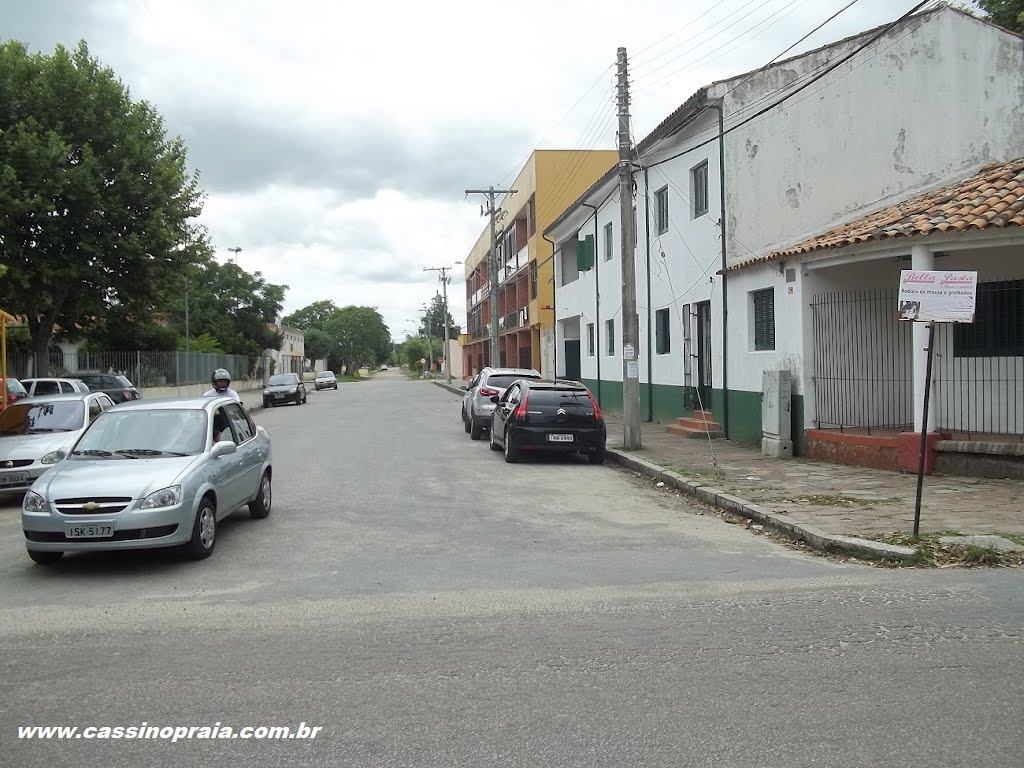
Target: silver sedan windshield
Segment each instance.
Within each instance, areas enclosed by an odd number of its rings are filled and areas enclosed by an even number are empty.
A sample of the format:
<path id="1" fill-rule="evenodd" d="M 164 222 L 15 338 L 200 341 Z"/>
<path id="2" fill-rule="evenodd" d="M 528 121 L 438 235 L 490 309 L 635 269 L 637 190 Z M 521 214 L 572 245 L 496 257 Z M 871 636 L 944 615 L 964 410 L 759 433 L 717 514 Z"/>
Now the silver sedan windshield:
<path id="1" fill-rule="evenodd" d="M 74 455 L 142 455 L 151 454 L 187 455 L 201 453 L 205 448 L 207 432 L 207 417 L 202 409 L 134 409 L 132 410 L 107 412 L 98 417 L 74 448 Z"/>
<path id="2" fill-rule="evenodd" d="M 80 401 L 24 403 L 15 403 L 0 413 L 0 436 L 35 434 L 75 431 L 81 429 L 84 423 L 84 403 Z"/>

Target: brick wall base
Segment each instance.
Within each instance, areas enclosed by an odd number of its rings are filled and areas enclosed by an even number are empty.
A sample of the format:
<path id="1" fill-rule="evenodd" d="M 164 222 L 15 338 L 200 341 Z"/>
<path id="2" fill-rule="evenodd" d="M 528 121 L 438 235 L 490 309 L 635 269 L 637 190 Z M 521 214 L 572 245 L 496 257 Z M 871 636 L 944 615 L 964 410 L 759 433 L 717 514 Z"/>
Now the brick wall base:
<path id="1" fill-rule="evenodd" d="M 809 459 L 853 466 L 857 466 L 894 471 L 900 471 L 898 436 L 894 435 L 859 435 L 823 430 L 806 430 L 807 455 Z"/>

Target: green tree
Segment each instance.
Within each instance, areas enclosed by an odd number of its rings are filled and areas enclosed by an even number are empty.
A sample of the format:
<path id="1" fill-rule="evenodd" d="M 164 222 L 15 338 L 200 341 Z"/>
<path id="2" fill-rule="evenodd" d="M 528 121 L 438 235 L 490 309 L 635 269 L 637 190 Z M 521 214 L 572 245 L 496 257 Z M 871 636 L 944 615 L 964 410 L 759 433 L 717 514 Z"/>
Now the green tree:
<path id="1" fill-rule="evenodd" d="M 254 365 L 265 349 L 280 349 L 282 334 L 272 328 L 280 316 L 287 286 L 267 283 L 260 272 L 249 273 L 234 263 L 220 264 L 211 258 L 193 266 L 187 274 L 181 275 L 172 291 L 173 299 L 169 305 L 175 318 L 175 329 L 184 336 L 184 302 L 187 289 L 190 315 L 189 332 L 191 337 L 207 334 L 218 342 L 224 353 L 248 356 Z"/>
<path id="2" fill-rule="evenodd" d="M 403 362 L 408 365 L 410 371 L 421 371 L 423 367 L 419 360 L 428 358 L 428 351 L 426 341 L 420 338 L 409 338 L 403 343 L 401 353 Z"/>
<path id="3" fill-rule="evenodd" d="M 986 15 L 988 20 L 1007 29 L 1020 33 L 1024 33 L 1024 0 L 976 0 L 976 4 Z"/>
<path id="4" fill-rule="evenodd" d="M 331 337 L 324 331 L 317 327 L 312 327 L 305 330 L 304 335 L 304 348 L 307 359 L 314 361 L 329 358 L 333 347 L 333 343 Z"/>
<path id="5" fill-rule="evenodd" d="M 205 234 L 196 222 L 203 204 L 197 176 L 186 169 L 186 149 L 180 138 L 168 138 L 160 114 L 147 102 L 133 100 L 126 86 L 90 55 L 84 41 L 72 52 L 59 46 L 52 55 L 29 53 L 23 44 L 13 41 L 0 44 L 0 258 L 9 271 L 0 285 L 0 306 L 27 320 L 38 368 L 45 371 L 47 350 L 57 328 L 70 339 L 97 326 L 112 307 L 142 317 L 161 303 L 161 289 L 205 250 Z"/>
<path id="6" fill-rule="evenodd" d="M 219 341 L 208 333 L 205 332 L 195 337 L 190 337 L 188 347 L 190 353 L 224 354 L 224 350 Z M 185 339 L 180 337 L 177 349 L 180 351 L 185 351 Z"/>
<path id="7" fill-rule="evenodd" d="M 443 339 L 445 321 L 449 327 L 449 338 L 454 339 L 458 337 L 461 331 L 460 326 L 455 323 L 451 314 L 445 311 L 443 296 L 435 294 L 421 323 L 420 334 L 427 334 L 428 330 L 427 318 L 429 318 L 429 331 L 432 336 Z"/>
<path id="8" fill-rule="evenodd" d="M 377 310 L 371 307 L 349 306 L 337 311 L 324 325 L 323 332 L 331 339 L 331 350 L 328 357 L 330 367 L 335 370 L 339 370 L 344 366 L 348 374 L 364 366 L 386 360 L 392 349 L 390 331 Z"/>
<path id="9" fill-rule="evenodd" d="M 282 321 L 283 325 L 302 330 L 314 329 L 322 329 L 327 321 L 340 310 L 331 300 L 322 300 L 313 303 L 285 317 Z"/>

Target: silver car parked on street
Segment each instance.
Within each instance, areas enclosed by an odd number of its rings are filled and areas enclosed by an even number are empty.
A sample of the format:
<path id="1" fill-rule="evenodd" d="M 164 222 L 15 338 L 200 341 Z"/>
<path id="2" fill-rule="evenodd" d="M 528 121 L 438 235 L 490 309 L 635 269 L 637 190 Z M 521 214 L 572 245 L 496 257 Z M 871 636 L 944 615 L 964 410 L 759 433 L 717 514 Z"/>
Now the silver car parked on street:
<path id="1" fill-rule="evenodd" d="M 54 563 L 66 552 L 181 546 L 193 560 L 207 557 L 214 551 L 218 522 L 245 504 L 254 518 L 267 518 L 271 509 L 271 439 L 234 398 L 218 397 L 125 402 L 100 414 L 61 461 L 34 483 L 22 502 L 22 524 L 29 556 L 38 563 Z"/>
<path id="2" fill-rule="evenodd" d="M 495 396 L 501 396 L 516 379 L 541 379 L 541 373 L 534 369 L 484 367 L 464 388 L 466 392 L 463 399 L 462 418 L 465 430 L 473 440 L 479 440 L 484 430 L 489 430 L 491 415 L 495 408 L 491 398 Z"/>
<path id="3" fill-rule="evenodd" d="M 29 397 L 19 400 L 0 413 L 0 493 L 23 492 L 62 459 L 61 451 L 71 447 L 95 418 L 115 404 L 105 393 L 87 393 Z"/>

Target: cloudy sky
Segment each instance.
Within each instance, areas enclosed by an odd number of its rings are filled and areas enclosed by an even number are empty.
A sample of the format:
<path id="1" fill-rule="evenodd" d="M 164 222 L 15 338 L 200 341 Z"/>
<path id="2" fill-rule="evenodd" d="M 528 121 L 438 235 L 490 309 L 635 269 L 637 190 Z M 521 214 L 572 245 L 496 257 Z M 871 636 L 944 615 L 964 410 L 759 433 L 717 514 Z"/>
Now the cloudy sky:
<path id="1" fill-rule="evenodd" d="M 0 0 L 0 37 L 17 39 L 42 52 L 85 39 L 94 54 L 118 73 L 136 96 L 152 102 L 164 114 L 169 132 L 183 136 L 208 196 L 203 219 L 223 260 L 229 247 L 242 247 L 238 264 L 287 286 L 286 314 L 320 299 L 378 307 L 397 339 L 413 329 L 418 309 L 438 291 L 437 275 L 422 268 L 452 265 L 466 255 L 487 222 L 480 217 L 480 199 L 466 199 L 463 190 L 510 183 L 533 148 L 614 148 L 613 67 L 618 46 L 626 46 L 631 62 L 633 131 L 640 139 L 701 85 L 766 64 L 851 0 L 519 0 L 515 3 L 467 1 L 241 0 Z M 805 50 L 894 19 L 916 4 L 913 0 L 860 0 L 793 51 Z M 465 325 L 464 290 L 458 270 L 449 296 L 455 321 Z"/>

